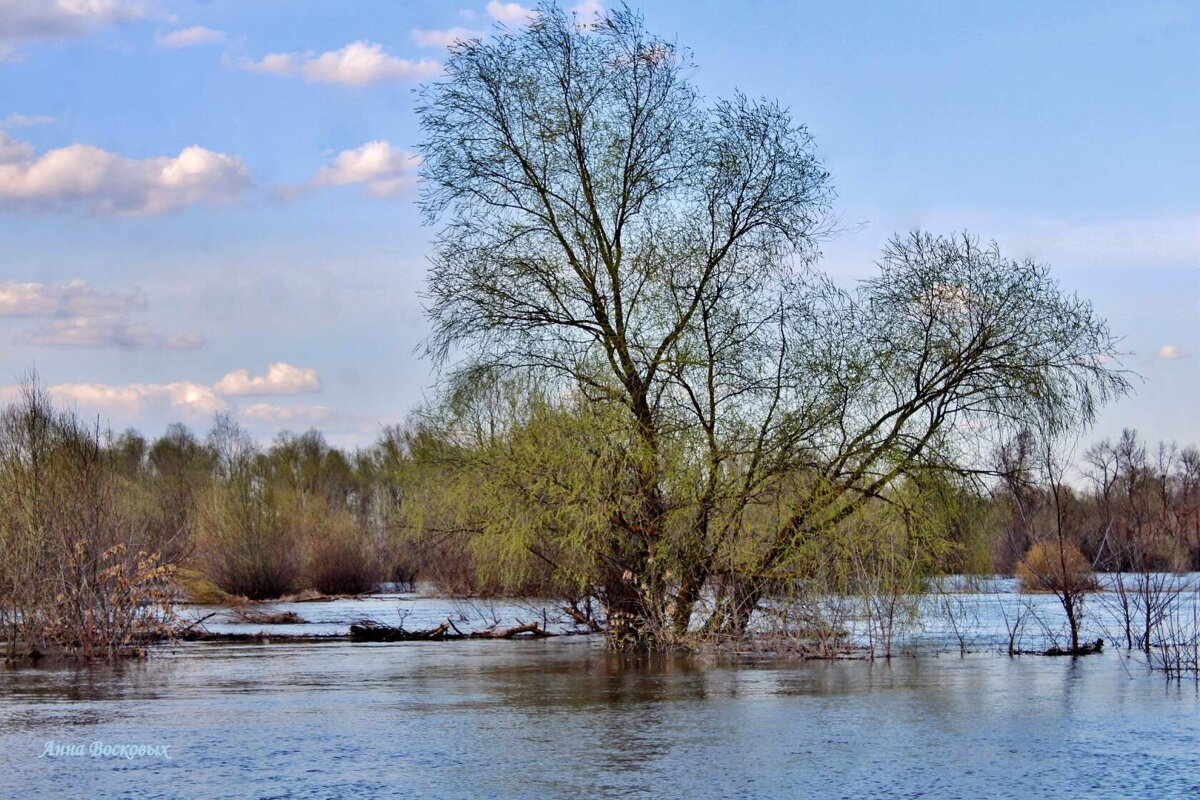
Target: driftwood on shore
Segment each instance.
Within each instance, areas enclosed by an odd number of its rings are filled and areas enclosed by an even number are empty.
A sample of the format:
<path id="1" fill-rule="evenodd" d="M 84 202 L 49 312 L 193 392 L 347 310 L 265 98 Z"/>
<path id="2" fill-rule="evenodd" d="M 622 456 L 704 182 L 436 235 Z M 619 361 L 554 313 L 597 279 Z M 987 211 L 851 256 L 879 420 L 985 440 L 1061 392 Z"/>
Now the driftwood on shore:
<path id="1" fill-rule="evenodd" d="M 446 641 L 470 639 L 523 639 L 542 638 L 560 635 L 543 629 L 535 622 L 504 628 L 491 627 L 480 631 L 461 632 L 449 620 L 433 628 L 421 630 L 409 630 L 401 626 L 396 627 L 380 625 L 375 623 L 352 624 L 350 628 L 350 641 L 367 642 L 436 641 Z"/>

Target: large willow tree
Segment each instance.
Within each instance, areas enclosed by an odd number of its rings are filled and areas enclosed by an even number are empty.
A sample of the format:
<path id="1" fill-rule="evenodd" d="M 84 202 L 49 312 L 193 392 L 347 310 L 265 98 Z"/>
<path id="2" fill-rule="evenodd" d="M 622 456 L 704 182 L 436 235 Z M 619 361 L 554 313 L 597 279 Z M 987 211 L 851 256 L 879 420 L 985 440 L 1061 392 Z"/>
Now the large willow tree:
<path id="1" fill-rule="evenodd" d="M 691 84 L 689 56 L 676 45 L 645 32 L 640 17 L 622 6 L 587 27 L 552 4 L 542 4 L 532 25 L 453 46 L 442 78 L 422 89 L 424 208 L 430 223 L 440 226 L 429 276 L 430 356 L 447 367 L 459 389 L 518 375 L 540 386 L 540 398 L 608 409 L 596 418 L 623 420 L 619 433 L 604 431 L 604 445 L 579 451 L 618 466 L 588 492 L 573 484 L 573 502 L 601 516 L 587 543 L 592 582 L 606 607 L 612 644 L 627 650 L 679 641 L 696 623 L 694 611 L 719 572 L 723 589 L 707 623 L 710 629 L 741 631 L 763 591 L 759 577 L 795 568 L 805 535 L 830 529 L 915 470 L 954 470 L 961 433 L 988 425 L 1069 426 L 1090 419 L 1099 400 L 1126 387 L 1120 375 L 1107 370 L 1114 341 L 1087 304 L 1060 292 L 1041 265 L 1010 261 L 966 236 L 943 238 L 918 233 L 895 239 L 883 255 L 879 277 L 845 293 L 812 269 L 833 192 L 808 132 L 776 103 L 742 96 L 709 102 Z"/>

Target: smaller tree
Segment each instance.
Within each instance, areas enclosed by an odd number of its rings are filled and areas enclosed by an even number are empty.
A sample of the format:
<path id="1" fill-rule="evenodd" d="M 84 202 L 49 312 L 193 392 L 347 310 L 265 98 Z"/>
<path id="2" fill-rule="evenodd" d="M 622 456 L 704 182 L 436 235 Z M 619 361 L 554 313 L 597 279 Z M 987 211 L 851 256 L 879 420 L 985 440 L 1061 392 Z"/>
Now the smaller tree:
<path id="1" fill-rule="evenodd" d="M 1063 610 L 1069 630 L 1070 653 L 1081 652 L 1080 633 L 1084 617 L 1086 595 L 1097 588 L 1091 565 L 1080 552 L 1078 542 L 1084 528 L 1081 503 L 1066 482 L 1063 459 L 1056 453 L 1054 441 L 1049 437 L 1039 440 L 1029 431 L 1024 431 L 998 451 L 997 470 L 1002 479 L 1003 498 L 1010 504 L 1012 519 L 1009 532 L 1012 541 L 1031 543 L 1017 567 L 1022 587 L 1028 590 L 1047 591 L 1055 596 Z"/>
<path id="2" fill-rule="evenodd" d="M 1096 499 L 1099 536 L 1097 559 L 1116 572 L 1110 582 L 1114 601 L 1112 605 L 1127 648 L 1137 646 L 1149 654 L 1153 630 L 1172 613 L 1182 593 L 1188 589 L 1188 581 L 1177 574 L 1191 563 L 1188 526 L 1196 451 L 1178 449 L 1174 445 L 1160 444 L 1152 454 L 1134 431 L 1126 429 L 1115 443 L 1106 440 L 1087 450 L 1088 473 Z"/>

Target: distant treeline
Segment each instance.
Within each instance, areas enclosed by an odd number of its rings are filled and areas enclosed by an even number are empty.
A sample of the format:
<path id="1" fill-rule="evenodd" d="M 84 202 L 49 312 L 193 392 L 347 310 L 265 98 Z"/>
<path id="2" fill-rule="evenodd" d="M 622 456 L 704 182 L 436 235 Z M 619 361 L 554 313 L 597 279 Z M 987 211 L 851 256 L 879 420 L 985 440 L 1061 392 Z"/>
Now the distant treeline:
<path id="1" fill-rule="evenodd" d="M 11 653 L 56 644 L 89 656 L 115 652 L 169 622 L 169 599 L 181 591 L 200 601 L 232 596 L 266 600 L 308 590 L 329 594 L 361 594 L 388 580 L 409 584 L 420 577 L 453 594 L 538 594 L 580 601 L 596 593 L 588 583 L 586 536 L 572 553 L 568 526 L 588 524 L 567 501 L 556 515 L 555 497 L 588 497 L 600 475 L 584 474 L 573 450 L 591 421 L 548 406 L 524 415 L 521 423 L 465 430 L 425 419 L 403 428 L 385 428 L 374 445 L 352 452 L 332 447 L 319 432 L 281 433 L 266 447 L 259 446 L 226 414 L 202 436 L 177 423 L 152 440 L 132 430 L 114 434 L 58 408 L 32 383 L 0 416 L 0 614 Z M 1200 569 L 1200 451 L 1168 445 L 1146 446 L 1129 430 L 1118 441 L 1095 444 L 1083 458 L 1083 479 L 1068 483 L 1041 469 L 1020 438 L 997 451 L 990 481 L 907 480 L 804 548 L 807 566 L 791 575 L 761 576 L 779 586 L 795 579 L 819 579 L 834 590 L 886 583 L 892 594 L 919 588 L 922 580 L 946 573 L 1021 573 L 1030 582 L 1062 583 L 1062 571 L 1172 571 Z M 777 498 L 766 492 L 746 515 L 768 517 Z M 772 493 L 805 490 L 799 477 Z"/>

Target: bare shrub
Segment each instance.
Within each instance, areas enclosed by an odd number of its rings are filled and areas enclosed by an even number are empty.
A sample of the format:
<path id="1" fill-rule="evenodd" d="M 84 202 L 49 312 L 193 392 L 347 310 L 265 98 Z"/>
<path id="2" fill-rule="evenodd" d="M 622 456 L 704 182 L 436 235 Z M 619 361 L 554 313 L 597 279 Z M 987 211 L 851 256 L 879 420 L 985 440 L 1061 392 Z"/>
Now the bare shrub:
<path id="1" fill-rule="evenodd" d="M 849 654 L 852 650 L 850 643 L 850 627 L 857 610 L 857 597 L 839 592 L 830 593 L 814 584 L 796 582 L 787 590 L 777 591 L 764 606 L 760 630 L 754 632 L 761 641 L 765 649 L 808 658 L 830 659 Z"/>
<path id="2" fill-rule="evenodd" d="M 1174 595 L 1175 603 L 1155 622 L 1152 637 L 1148 640 L 1147 655 L 1151 669 L 1161 671 L 1170 678 L 1179 679 L 1188 675 L 1200 681 L 1200 586 L 1192 584 L 1189 592 L 1182 589 Z"/>
<path id="3" fill-rule="evenodd" d="M 1011 656 L 1020 652 L 1023 638 L 1030 619 L 1036 616 L 1033 606 L 1027 600 L 1023 600 L 1011 608 L 1002 598 L 998 600 L 998 607 L 1006 630 L 1007 646 L 1007 653 Z"/>
<path id="4" fill-rule="evenodd" d="M 290 538 L 277 510 L 248 481 L 214 486 L 200 504 L 197 535 L 198 545 L 194 558 L 200 569 L 224 592 L 253 599 L 274 599 L 293 592 L 298 586 L 302 568 L 302 554 L 298 543 Z"/>
<path id="5" fill-rule="evenodd" d="M 380 560 L 366 535 L 347 511 L 331 508 L 314 498 L 299 514 L 303 528 L 301 535 L 307 544 L 305 575 L 305 585 L 324 594 L 360 594 L 374 589 L 380 580 Z"/>
<path id="6" fill-rule="evenodd" d="M 1122 570 L 1108 581 L 1111 592 L 1102 598 L 1118 628 L 1114 639 L 1123 640 L 1127 650 L 1137 647 L 1150 656 L 1153 639 L 1159 624 L 1172 616 L 1180 595 L 1188 588 L 1188 580 L 1177 573 L 1194 562 L 1189 542 L 1189 528 L 1200 530 L 1200 516 L 1196 516 L 1197 478 L 1200 473 L 1200 458 L 1194 449 L 1179 450 L 1174 445 L 1160 444 L 1153 456 L 1133 430 L 1125 430 L 1117 442 L 1102 441 L 1088 450 L 1087 462 L 1097 501 L 1099 524 L 1102 533 L 1100 554 L 1111 569 Z"/>
<path id="7" fill-rule="evenodd" d="M 32 378 L 23 386 L 18 400 L 0 415 L 0 621 L 5 626 L 7 659 L 55 648 L 86 658 L 113 658 L 136 649 L 138 644 L 162 635 L 172 616 L 166 585 L 172 568 L 148 550 L 146 524 L 120 502 L 118 473 L 98 426 L 86 426 L 73 413 L 58 411 Z"/>
<path id="8" fill-rule="evenodd" d="M 930 581 L 931 594 L 927 597 L 935 603 L 934 608 L 929 612 L 931 616 L 940 615 L 946 622 L 957 644 L 960 656 L 965 655 L 976 642 L 978 633 L 981 626 L 978 598 L 973 596 L 982 592 L 978 579 L 973 576 L 954 578 L 940 576 Z"/>
<path id="9" fill-rule="evenodd" d="M 157 556 L 141 552 L 132 555 L 124 544 L 114 545 L 97 554 L 89 542 L 79 541 L 64 554 L 60 569 L 66 578 L 60 582 L 61 592 L 55 597 L 49 628 L 51 636 L 68 651 L 86 658 L 114 658 L 152 640 L 169 636 L 174 617 L 168 584 L 174 568 L 160 563 Z"/>
<path id="10" fill-rule="evenodd" d="M 253 599 L 273 599 L 292 592 L 296 587 L 301 570 L 302 560 L 299 547 L 287 537 L 277 509 L 271 501 L 265 484 L 257 470 L 258 448 L 230 415 L 219 415 L 207 441 L 215 456 L 215 479 L 198 505 L 196 525 L 197 548 L 194 557 L 194 564 L 224 592 Z"/>

